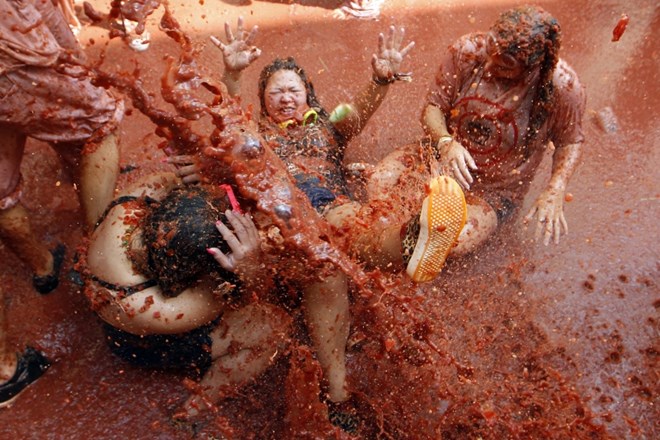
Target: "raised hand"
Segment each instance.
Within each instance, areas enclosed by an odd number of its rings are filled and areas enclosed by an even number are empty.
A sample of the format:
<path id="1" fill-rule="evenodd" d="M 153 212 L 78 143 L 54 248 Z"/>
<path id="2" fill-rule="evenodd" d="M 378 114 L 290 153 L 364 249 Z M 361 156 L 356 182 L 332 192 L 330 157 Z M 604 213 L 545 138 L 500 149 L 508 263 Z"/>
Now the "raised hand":
<path id="1" fill-rule="evenodd" d="M 238 18 L 236 33 L 234 34 L 229 23 L 225 23 L 225 31 L 227 42 L 226 44 L 214 36 L 210 37 L 212 42 L 222 51 L 225 68 L 231 71 L 241 71 L 246 68 L 261 55 L 261 50 L 253 45 L 258 29 L 257 25 L 253 27 L 250 32 L 245 31 L 243 17 Z"/>
<path id="2" fill-rule="evenodd" d="M 374 79 L 383 82 L 391 82 L 398 79 L 410 79 L 411 73 L 400 73 L 399 70 L 403 59 L 414 46 L 415 42 L 409 42 L 402 50 L 401 47 L 404 39 L 405 31 L 403 27 L 398 30 L 394 26 L 390 26 L 387 38 L 383 33 L 379 33 L 378 52 L 372 56 L 372 66 L 374 73 Z"/>

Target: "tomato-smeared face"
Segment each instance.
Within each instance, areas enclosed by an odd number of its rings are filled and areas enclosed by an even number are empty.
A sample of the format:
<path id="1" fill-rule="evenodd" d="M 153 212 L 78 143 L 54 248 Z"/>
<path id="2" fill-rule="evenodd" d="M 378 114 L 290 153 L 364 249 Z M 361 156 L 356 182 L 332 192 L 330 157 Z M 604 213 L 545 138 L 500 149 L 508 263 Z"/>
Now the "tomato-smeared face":
<path id="1" fill-rule="evenodd" d="M 498 43 L 496 39 L 491 32 L 487 37 L 486 50 L 487 53 L 486 72 L 492 76 L 497 78 L 514 79 L 520 78 L 525 71 L 525 67 L 523 63 L 512 54 L 505 51 Z"/>
<path id="2" fill-rule="evenodd" d="M 280 123 L 292 119 L 301 120 L 304 113 L 308 110 L 306 89 L 304 83 L 298 74 L 292 70 L 284 69 L 276 72 L 269 78 L 265 88 L 264 99 L 267 113 L 275 122 Z"/>

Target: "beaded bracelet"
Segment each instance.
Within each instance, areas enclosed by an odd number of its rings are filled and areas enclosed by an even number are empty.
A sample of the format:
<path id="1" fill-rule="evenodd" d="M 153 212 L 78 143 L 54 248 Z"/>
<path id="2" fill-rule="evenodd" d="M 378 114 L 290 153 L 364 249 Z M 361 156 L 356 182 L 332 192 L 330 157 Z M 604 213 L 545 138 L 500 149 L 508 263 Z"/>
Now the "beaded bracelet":
<path id="1" fill-rule="evenodd" d="M 373 82 L 378 85 L 384 86 L 385 85 L 389 85 L 395 82 L 396 78 L 394 76 L 390 78 L 385 78 L 385 79 L 377 77 L 375 74 L 372 78 Z"/>

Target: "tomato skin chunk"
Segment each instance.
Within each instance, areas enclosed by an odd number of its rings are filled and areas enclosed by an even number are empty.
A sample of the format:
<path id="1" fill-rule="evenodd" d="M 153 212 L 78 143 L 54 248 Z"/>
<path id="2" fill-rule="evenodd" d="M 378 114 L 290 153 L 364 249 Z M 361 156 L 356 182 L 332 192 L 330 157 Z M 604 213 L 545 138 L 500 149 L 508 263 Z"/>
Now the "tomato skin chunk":
<path id="1" fill-rule="evenodd" d="M 629 21 L 629 17 L 628 15 L 624 13 L 619 20 L 617 24 L 613 30 L 612 42 L 618 42 L 621 37 L 625 31 Z"/>

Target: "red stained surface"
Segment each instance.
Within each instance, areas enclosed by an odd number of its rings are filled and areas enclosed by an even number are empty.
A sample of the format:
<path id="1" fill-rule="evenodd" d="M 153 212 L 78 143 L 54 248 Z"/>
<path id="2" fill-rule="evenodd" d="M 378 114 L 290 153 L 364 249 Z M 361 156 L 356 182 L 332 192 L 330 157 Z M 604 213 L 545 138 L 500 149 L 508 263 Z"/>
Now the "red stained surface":
<path id="1" fill-rule="evenodd" d="M 570 232 L 558 246 L 530 242 L 534 232 L 515 220 L 478 253 L 449 263 L 437 281 L 420 287 L 394 278 L 386 295 L 373 299 L 364 294 L 355 297 L 353 331 L 348 355 L 350 384 L 363 399 L 359 408 L 373 426 L 381 415 L 393 438 L 659 438 L 658 385 L 659 337 L 658 170 L 660 166 L 657 69 L 660 52 L 653 31 L 660 26 L 660 15 L 651 2 L 638 2 L 634 11 L 626 1 L 577 0 L 573 2 L 538 1 L 561 21 L 563 32 L 562 56 L 573 66 L 587 90 L 588 104 L 584 123 L 586 142 L 582 164 L 568 187 L 573 199 L 565 206 Z M 388 0 L 378 21 L 336 21 L 316 1 L 226 1 L 173 3 L 174 15 L 196 42 L 206 45 L 199 60 L 219 77 L 223 66 L 219 52 L 208 40 L 210 33 L 224 38 L 223 23 L 244 15 L 247 25 L 259 24 L 262 57 L 244 75 L 244 103 L 256 105 L 256 79 L 262 66 L 276 56 L 294 55 L 312 77 L 320 100 L 328 109 L 352 96 L 370 77 L 370 57 L 377 44 L 377 34 L 391 24 L 402 25 L 416 44 L 405 69 L 413 71 L 413 83 L 393 85 L 384 104 L 364 132 L 349 146 L 348 161 L 375 162 L 396 147 L 422 135 L 418 117 L 439 56 L 454 39 L 471 30 L 484 29 L 512 2 L 441 2 L 433 0 Z M 30 342 L 46 352 L 55 365 L 8 409 L 0 411 L 0 438 L 128 438 L 187 439 L 191 434 L 172 425 L 168 419 L 188 394 L 182 373 L 139 369 L 113 356 L 105 345 L 99 322 L 76 286 L 65 280 L 56 291 L 42 298 L 31 289 L 30 276 L 2 246 L 0 281 L 9 295 L 10 341 L 19 349 Z M 206 433 L 234 432 L 234 438 L 325 438 L 330 434 L 317 399 L 319 370 L 306 348 L 297 347 L 238 397 L 225 401 L 217 414 L 207 419 Z M 36 216 L 37 229 L 48 242 L 63 241 L 68 245 L 67 271 L 81 238 L 76 197 L 50 149 L 32 141 L 24 159 L 25 204 Z M 107 46 L 106 68 L 131 70 L 137 62 L 144 83 L 157 93 L 166 53 L 179 54 L 176 45 L 158 33 L 155 18 L 147 23 L 154 39 L 148 51 L 137 55 L 116 39 Z M 122 183 L 147 170 L 166 168 L 152 124 L 130 107 L 122 129 L 122 164 L 138 166 L 139 171 L 122 176 Z M 632 19 L 625 38 L 613 46 L 609 29 L 624 6 Z M 98 30 L 85 29 L 81 41 L 95 40 L 89 55 L 96 56 L 107 41 Z M 605 130 L 599 114 L 609 106 L 616 130 Z M 548 158 L 529 195 L 535 195 L 550 171 Z M 374 430 L 367 426 L 359 436 L 372 439 Z M 102 1 L 94 1 L 98 9 L 107 9 Z"/>

